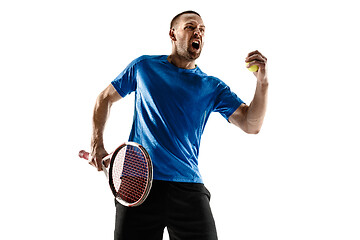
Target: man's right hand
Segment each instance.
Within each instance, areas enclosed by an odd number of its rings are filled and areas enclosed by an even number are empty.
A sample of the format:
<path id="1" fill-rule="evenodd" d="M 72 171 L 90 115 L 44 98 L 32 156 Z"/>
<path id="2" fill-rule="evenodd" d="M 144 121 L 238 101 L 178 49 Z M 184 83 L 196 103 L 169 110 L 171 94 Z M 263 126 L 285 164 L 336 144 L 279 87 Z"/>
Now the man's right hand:
<path id="1" fill-rule="evenodd" d="M 100 148 L 96 149 L 92 149 L 91 156 L 89 160 L 89 164 L 97 168 L 98 171 L 102 171 L 102 162 L 104 157 L 108 156 L 108 155 L 107 151 L 103 148 Z M 109 164 L 109 159 L 108 161 L 104 161 L 105 166 L 107 167 Z"/>

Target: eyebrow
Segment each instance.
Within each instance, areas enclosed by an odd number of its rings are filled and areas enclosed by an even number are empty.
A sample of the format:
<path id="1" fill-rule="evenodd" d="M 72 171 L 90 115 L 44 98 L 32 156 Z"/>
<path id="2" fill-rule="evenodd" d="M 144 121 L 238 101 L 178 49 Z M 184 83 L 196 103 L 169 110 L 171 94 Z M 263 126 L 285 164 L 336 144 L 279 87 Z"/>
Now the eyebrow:
<path id="1" fill-rule="evenodd" d="M 186 23 L 184 24 L 187 25 L 189 24 L 192 25 L 198 25 L 196 23 L 192 22 L 188 22 Z M 205 25 L 201 25 L 199 26 L 205 28 Z"/>

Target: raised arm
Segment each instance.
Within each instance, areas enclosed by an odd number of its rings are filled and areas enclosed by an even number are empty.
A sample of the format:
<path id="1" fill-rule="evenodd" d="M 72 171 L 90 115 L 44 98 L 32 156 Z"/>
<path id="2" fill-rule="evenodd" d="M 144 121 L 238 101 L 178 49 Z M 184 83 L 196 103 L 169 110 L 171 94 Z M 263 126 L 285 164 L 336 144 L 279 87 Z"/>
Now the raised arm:
<path id="1" fill-rule="evenodd" d="M 103 138 L 103 134 L 106 122 L 108 118 L 112 104 L 122 98 L 112 85 L 111 83 L 107 88 L 100 93 L 96 100 L 96 103 L 94 108 L 93 117 L 93 130 L 91 142 L 91 159 L 89 163 L 94 166 L 100 171 L 102 170 L 101 162 L 102 158 L 108 155 L 104 147 Z"/>
<path id="2" fill-rule="evenodd" d="M 266 70 L 267 62 L 267 58 L 263 56 L 259 51 L 255 51 L 250 53 L 249 53 L 245 60 L 246 62 L 250 62 L 249 67 L 257 64 L 259 68 L 258 71 L 253 73 L 257 79 L 257 84 L 254 97 L 252 101 L 249 106 L 243 104 L 229 117 L 229 121 L 233 124 L 239 127 L 247 133 L 252 134 L 256 134 L 260 131 L 265 115 L 267 104 L 268 87 L 267 68 Z"/>

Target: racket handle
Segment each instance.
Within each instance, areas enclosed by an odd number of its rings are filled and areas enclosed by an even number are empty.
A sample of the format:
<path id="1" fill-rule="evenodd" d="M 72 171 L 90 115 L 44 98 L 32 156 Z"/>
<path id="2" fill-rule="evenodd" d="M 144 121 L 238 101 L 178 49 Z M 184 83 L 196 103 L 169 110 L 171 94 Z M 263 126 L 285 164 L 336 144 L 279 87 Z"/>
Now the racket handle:
<path id="1" fill-rule="evenodd" d="M 88 160 L 90 159 L 90 153 L 84 150 L 79 151 L 79 154 L 78 154 L 80 158 L 82 158 Z M 103 166 L 104 164 L 104 162 L 109 162 L 112 154 L 110 154 L 106 156 L 102 159 Z"/>
<path id="2" fill-rule="evenodd" d="M 101 163 L 102 163 L 102 169 L 108 179 L 108 172 L 105 165 L 105 161 L 109 161 L 111 156 L 111 154 L 107 155 L 109 156 L 104 157 Z M 90 153 L 84 150 L 80 150 L 82 151 L 79 151 L 79 157 L 84 159 L 89 160 L 90 158 Z"/>
<path id="3" fill-rule="evenodd" d="M 79 157 L 84 159 L 89 160 L 89 156 L 90 156 L 89 152 L 84 151 L 86 150 L 81 150 L 79 153 Z"/>

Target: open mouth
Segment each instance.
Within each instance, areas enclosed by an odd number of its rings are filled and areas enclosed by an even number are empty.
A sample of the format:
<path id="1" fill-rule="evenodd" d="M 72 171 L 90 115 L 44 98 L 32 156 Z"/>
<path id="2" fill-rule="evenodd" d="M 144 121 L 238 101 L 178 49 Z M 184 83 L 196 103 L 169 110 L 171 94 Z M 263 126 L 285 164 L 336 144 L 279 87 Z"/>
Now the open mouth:
<path id="1" fill-rule="evenodd" d="M 200 43 L 198 41 L 194 41 L 193 43 L 192 41 L 192 47 L 196 49 L 197 51 L 200 47 Z"/>

